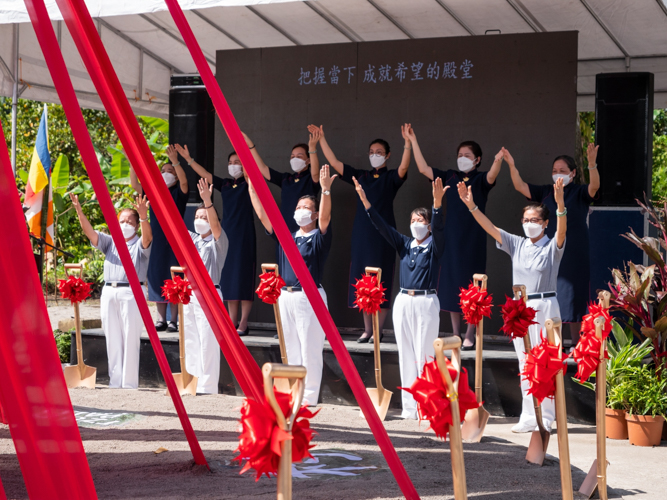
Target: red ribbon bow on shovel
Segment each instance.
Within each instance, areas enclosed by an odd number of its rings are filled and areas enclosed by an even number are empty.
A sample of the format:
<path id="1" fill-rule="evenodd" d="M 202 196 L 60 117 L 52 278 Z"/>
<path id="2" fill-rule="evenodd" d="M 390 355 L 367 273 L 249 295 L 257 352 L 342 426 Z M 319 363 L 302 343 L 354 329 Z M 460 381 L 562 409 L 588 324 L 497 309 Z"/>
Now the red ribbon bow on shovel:
<path id="1" fill-rule="evenodd" d="M 260 284 L 256 290 L 257 295 L 264 303 L 271 304 L 276 304 L 281 293 L 281 289 L 285 286 L 284 280 L 274 272 L 264 272 L 259 276 L 260 280 Z"/>
<path id="2" fill-rule="evenodd" d="M 251 399 L 246 399 L 241 410 L 241 417 L 242 431 L 239 438 L 238 455 L 232 460 L 240 462 L 245 461 L 241 474 L 252 468 L 256 470 L 256 482 L 264 474 L 268 477 L 277 474 L 281 455 L 281 442 L 292 439 L 292 462 L 297 463 L 308 457 L 313 458 L 309 451 L 315 446 L 310 444 L 315 431 L 311 429 L 309 419 L 314 417 L 320 411 L 312 412 L 305 406 L 300 407 L 292 428 L 292 435 L 280 428 L 273 410 L 266 399 L 261 404 Z M 290 395 L 276 390 L 275 394 L 278 403 L 286 418 L 291 408 Z"/>
<path id="3" fill-rule="evenodd" d="M 460 306 L 466 322 L 471 325 L 478 325 L 484 316 L 490 319 L 491 313 L 492 301 L 492 297 L 485 289 L 483 290 L 472 282 L 467 289 L 460 288 Z"/>
<path id="4" fill-rule="evenodd" d="M 612 330 L 612 319 L 609 312 L 609 309 L 592 301 L 588 307 L 589 313 L 583 316 L 582 323 L 580 331 L 582 336 L 584 336 L 591 331 L 594 337 L 595 335 L 595 327 L 594 322 L 596 318 L 602 316 L 605 321 L 602 330 L 602 338 L 606 339 Z"/>
<path id="5" fill-rule="evenodd" d="M 162 289 L 162 294 L 168 302 L 176 304 L 182 303 L 183 305 L 189 304 L 192 291 L 188 280 L 183 279 L 176 275 L 173 280 L 165 280 Z"/>
<path id="6" fill-rule="evenodd" d="M 70 299 L 71 303 L 73 304 L 81 302 L 85 300 L 89 297 L 91 291 L 90 289 L 91 285 L 80 278 L 81 277 L 69 276 L 67 280 L 59 280 L 58 288 L 61 293 L 62 298 L 66 299 Z"/>
<path id="7" fill-rule="evenodd" d="M 501 329 L 505 334 L 509 336 L 511 340 L 524 337 L 528 332 L 528 327 L 538 323 L 534 321 L 536 313 L 535 309 L 528 307 L 522 299 L 516 300 L 506 296 L 506 303 L 501 307 L 501 312 L 504 323 Z"/>
<path id="8" fill-rule="evenodd" d="M 422 375 L 416 379 L 410 388 L 399 388 L 413 395 L 416 401 L 420 420 L 428 420 L 437 437 L 445 439 L 449 430 L 449 426 L 453 424 L 450 401 L 447 396 L 448 392 L 447 387 L 437 366 L 437 362 L 433 360 L 425 365 Z M 460 419 L 463 423 L 467 409 L 479 408 L 480 404 L 476 399 L 475 393 L 470 389 L 466 370 L 462 367 L 459 380 L 458 395 Z M 457 373 L 450 361 L 446 360 L 448 369 L 452 380 L 456 379 Z"/>
<path id="9" fill-rule="evenodd" d="M 542 342 L 533 348 L 526 355 L 525 363 L 522 377 L 528 381 L 530 385 L 528 393 L 533 395 L 538 401 L 541 404 L 544 399 L 548 397 L 553 398 L 555 393 L 555 376 L 561 369 L 565 369 L 565 359 L 560 359 L 559 346 L 549 344 L 546 339 L 542 336 Z"/>
<path id="10" fill-rule="evenodd" d="M 575 377 L 581 382 L 585 381 L 596 371 L 600 361 L 600 353 L 602 341 L 598 339 L 594 332 L 584 332 L 571 355 L 577 364 L 577 372 Z M 605 350 L 605 358 L 609 357 Z"/>
<path id="11" fill-rule="evenodd" d="M 386 302 L 384 295 L 386 290 L 381 283 L 378 283 L 377 275 L 371 274 L 365 274 L 362 278 L 357 280 L 354 286 L 356 290 L 356 298 L 355 303 L 361 311 L 369 315 L 372 315 L 379 311 L 381 303 Z"/>

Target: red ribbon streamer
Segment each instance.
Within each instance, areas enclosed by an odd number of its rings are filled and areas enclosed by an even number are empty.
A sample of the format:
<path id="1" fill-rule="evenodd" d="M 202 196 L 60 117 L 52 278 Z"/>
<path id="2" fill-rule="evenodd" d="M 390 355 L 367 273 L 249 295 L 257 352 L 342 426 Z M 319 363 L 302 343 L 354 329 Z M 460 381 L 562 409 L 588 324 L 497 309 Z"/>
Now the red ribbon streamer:
<path id="1" fill-rule="evenodd" d="M 412 394 L 417 404 L 418 412 L 420 420 L 426 420 L 430 422 L 430 428 L 435 432 L 436 436 L 444 440 L 449 432 L 449 426 L 453 424 L 450 401 L 447 396 L 448 390 L 435 360 L 425 364 L 422 375 L 416 379 L 410 388 L 400 388 Z M 459 380 L 458 391 L 458 396 L 460 416 L 460 422 L 464 421 L 467 410 L 477 408 L 481 405 L 476 400 L 476 394 L 469 388 L 467 370 L 462 368 Z M 454 382 L 458 374 L 450 361 L 446 360 L 450 376 Z"/>
<path id="2" fill-rule="evenodd" d="M 260 171 L 245 141 L 211 69 L 177 0 L 165 0 L 171 14 L 188 48 L 215 107 L 217 114 L 245 168 L 272 225 L 276 235 L 324 331 L 346 379 L 395 478 L 405 497 L 409 500 L 420 498 L 407 473 L 366 391 L 365 386 L 335 325 L 313 279 L 298 250 L 290 232 Z"/>
<path id="3" fill-rule="evenodd" d="M 385 298 L 385 289 L 382 283 L 378 283 L 377 275 L 373 274 L 365 274 L 361 279 L 357 279 L 354 285 L 356 292 L 356 299 L 354 302 L 359 308 L 361 312 L 372 315 L 379 311 L 382 303 L 387 301 Z"/>
<path id="4" fill-rule="evenodd" d="M 165 280 L 162 289 L 162 294 L 168 302 L 176 304 L 189 304 L 192 291 L 188 280 L 184 280 L 179 276 L 175 276 L 173 280 Z"/>
<path id="5" fill-rule="evenodd" d="M 472 282 L 467 289 L 460 288 L 460 306 L 466 322 L 471 325 L 478 325 L 483 317 L 491 318 L 492 297 L 485 289 L 483 290 Z"/>
<path id="6" fill-rule="evenodd" d="M 277 275 L 275 272 L 264 272 L 259 276 L 260 280 L 260 284 L 256 290 L 257 295 L 264 303 L 271 304 L 276 304 L 281 293 L 281 289 L 285 286 L 285 283 L 281 276 Z"/>
<path id="7" fill-rule="evenodd" d="M 591 331 L 595 336 L 595 326 L 594 322 L 597 317 L 603 317 L 605 321 L 602 330 L 602 338 L 606 339 L 612 330 L 612 319 L 610 315 L 609 309 L 602 306 L 594 302 L 591 302 L 588 307 L 589 313 L 583 316 L 580 332 L 582 336 Z"/>
<path id="8" fill-rule="evenodd" d="M 506 303 L 501 307 L 501 312 L 504 323 L 501 330 L 512 339 L 523 338 L 528 332 L 528 327 L 538 323 L 534 321 L 536 310 L 526 305 L 523 299 L 515 300 L 506 296 Z"/>
<path id="9" fill-rule="evenodd" d="M 69 276 L 67 280 L 59 280 L 58 288 L 61 293 L 62 298 L 66 299 L 70 299 L 71 303 L 73 304 L 81 302 L 87 299 L 90 294 L 90 284 L 78 277 L 73 276 Z"/>
<path id="10" fill-rule="evenodd" d="M 573 359 L 577 362 L 577 372 L 575 377 L 581 382 L 585 381 L 596 371 L 600 361 L 600 354 L 602 341 L 598 339 L 594 332 L 587 331 L 581 336 L 572 354 Z M 609 357 L 605 350 L 605 358 Z"/>
<path id="11" fill-rule="evenodd" d="M 156 164 L 116 74 L 93 21 L 83 0 L 56 0 L 69 31 L 113 124 L 130 162 L 133 166 L 159 220 L 167 238 L 181 266 L 187 268 L 186 275 L 211 326 L 227 362 L 245 394 L 259 401 L 263 396 L 261 371 L 237 332 L 187 230 Z M 137 298 L 140 293 L 133 289 Z M 56 73 L 54 81 L 58 78 Z"/>
<path id="12" fill-rule="evenodd" d="M 565 369 L 565 360 L 560 358 L 559 346 L 549 344 L 546 339 L 542 336 L 542 342 L 533 348 L 526 356 L 522 377 L 528 381 L 530 385 L 528 393 L 533 395 L 538 401 L 541 404 L 546 397 L 553 398 L 555 391 L 555 377 L 558 372 Z"/>
<path id="13" fill-rule="evenodd" d="M 307 458 L 312 458 L 310 451 L 315 445 L 310 445 L 314 432 L 310 427 L 309 419 L 313 418 L 320 411 L 312 412 L 305 406 L 301 407 L 298 412 L 292 428 L 292 435 L 280 428 L 273 410 L 267 400 L 262 403 L 246 399 L 241 410 L 241 416 L 242 432 L 239 438 L 238 455 L 232 461 L 245 462 L 241 474 L 252 468 L 256 470 L 256 482 L 263 475 L 270 477 L 277 474 L 281 455 L 281 443 L 287 440 L 292 440 L 292 463 L 298 463 Z M 291 407 L 290 394 L 275 391 L 276 399 L 285 417 L 289 414 Z"/>
<path id="14" fill-rule="evenodd" d="M 3 282 L 11 286 L 10 292 L 4 294 L 0 304 L 0 378 L 0 403 L 9 425 L 28 496 L 37 499 L 97 499 L 94 485 L 69 397 L 37 271 L 4 135 L 0 122 L 0 204 L 3 212 L 0 221 L 0 233 L 4 237 L 0 249 L 0 266 Z"/>
<path id="15" fill-rule="evenodd" d="M 101 209 L 116 247 L 138 306 L 159 366 L 196 463 L 208 465 L 199 444 L 172 376 L 171 370 L 157 333 L 135 268 L 117 219 L 114 206 L 112 202 L 84 119 L 50 20 L 43 0 L 26 0 L 26 5 L 34 30 L 43 52 L 61 102 L 91 182 L 94 188 Z M 234 370 L 234 360 L 229 360 L 230 367 Z M 70 25 L 70 32 L 77 27 Z M 112 67 L 108 72 L 115 75 Z M 132 164 L 136 165 L 131 157 Z"/>

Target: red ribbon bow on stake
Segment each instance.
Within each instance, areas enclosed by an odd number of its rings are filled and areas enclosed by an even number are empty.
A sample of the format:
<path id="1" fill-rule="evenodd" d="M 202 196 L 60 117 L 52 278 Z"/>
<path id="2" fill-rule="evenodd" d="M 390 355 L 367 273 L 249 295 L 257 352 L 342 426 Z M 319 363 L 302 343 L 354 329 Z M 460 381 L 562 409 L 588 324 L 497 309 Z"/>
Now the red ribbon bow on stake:
<path id="1" fill-rule="evenodd" d="M 467 289 L 460 288 L 460 306 L 466 322 L 471 325 L 478 325 L 483 317 L 491 318 L 492 297 L 485 288 L 484 291 L 478 286 L 471 282 Z"/>
<path id="2" fill-rule="evenodd" d="M 552 345 L 542 336 L 542 342 L 536 346 L 532 348 L 530 352 L 526 354 L 524 369 L 521 376 L 528 381 L 530 385 L 528 393 L 533 395 L 538 401 L 541 404 L 546 397 L 553 398 L 555 393 L 555 376 L 561 369 L 565 369 L 565 359 L 560 359 L 560 351 L 558 346 Z"/>
<path id="3" fill-rule="evenodd" d="M 534 321 L 536 310 L 526 305 L 523 299 L 515 300 L 506 296 L 506 302 L 501 309 L 501 313 L 504 323 L 501 329 L 505 335 L 509 336 L 511 340 L 524 337 L 528 332 L 528 327 L 538 323 Z"/>
<path id="4" fill-rule="evenodd" d="M 373 274 L 364 274 L 361 279 L 357 279 L 356 283 L 353 285 L 356 290 L 356 299 L 354 302 L 358 307 L 361 312 L 372 315 L 379 311 L 381 303 L 386 302 L 384 294 L 386 290 L 381 283 L 378 283 L 377 275 Z"/>
<path id="5" fill-rule="evenodd" d="M 71 303 L 73 304 L 81 302 L 89 298 L 91 285 L 80 278 L 81 277 L 69 276 L 67 280 L 59 280 L 58 288 L 61 293 L 62 298 L 66 299 L 70 299 Z"/>
<path id="6" fill-rule="evenodd" d="M 278 275 L 274 272 L 264 272 L 259 276 L 260 280 L 260 283 L 256 290 L 257 295 L 264 303 L 271 304 L 275 304 L 280 296 L 282 287 L 284 287 L 285 283 L 281 276 Z"/>
<path id="7" fill-rule="evenodd" d="M 573 359 L 577 362 L 577 372 L 575 377 L 581 382 L 585 381 L 596 371 L 600 361 L 601 340 L 596 337 L 595 332 L 584 332 L 577 344 L 572 354 Z M 605 359 L 607 359 L 608 355 L 605 349 Z"/>
<path id="8" fill-rule="evenodd" d="M 309 451 L 315 446 L 310 444 L 315 431 L 311 429 L 309 419 L 314 417 L 320 411 L 312 412 L 305 406 L 301 407 L 298 412 L 292 428 L 292 435 L 280 428 L 273 410 L 266 399 L 261 403 L 249 399 L 245 399 L 241 412 L 242 431 L 239 438 L 238 455 L 232 460 L 240 462 L 246 461 L 240 475 L 252 468 L 256 470 L 256 482 L 264 474 L 268 477 L 277 474 L 281 455 L 281 442 L 292 439 L 292 462 L 297 463 L 308 457 L 313 458 Z M 290 394 L 275 391 L 276 399 L 286 418 L 291 409 Z"/>
<path id="9" fill-rule="evenodd" d="M 595 327 L 594 322 L 596 318 L 602 316 L 605 321 L 602 330 L 602 338 L 606 339 L 612 330 L 612 319 L 609 312 L 609 309 L 601 305 L 594 302 L 590 302 L 588 307 L 589 313 L 583 316 L 581 328 L 580 330 L 582 337 L 591 332 L 595 337 Z"/>
<path id="10" fill-rule="evenodd" d="M 185 305 L 190 303 L 190 299 L 192 292 L 189 281 L 178 276 L 175 276 L 173 280 L 165 280 L 162 289 L 162 294 L 168 302 L 176 304 L 181 303 Z"/>
<path id="11" fill-rule="evenodd" d="M 445 439 L 449 430 L 449 426 L 453 424 L 450 401 L 447 396 L 448 390 L 435 360 L 425 364 L 422 375 L 416 379 L 410 388 L 399 388 L 413 395 L 416 401 L 420 420 L 428 420 L 437 437 Z M 466 370 L 462 367 L 459 380 L 458 397 L 461 423 L 463 422 L 468 409 L 474 409 L 480 406 L 476 399 L 475 393 L 470 389 Z M 450 361 L 446 360 L 448 369 L 452 380 L 456 379 L 457 373 Z"/>

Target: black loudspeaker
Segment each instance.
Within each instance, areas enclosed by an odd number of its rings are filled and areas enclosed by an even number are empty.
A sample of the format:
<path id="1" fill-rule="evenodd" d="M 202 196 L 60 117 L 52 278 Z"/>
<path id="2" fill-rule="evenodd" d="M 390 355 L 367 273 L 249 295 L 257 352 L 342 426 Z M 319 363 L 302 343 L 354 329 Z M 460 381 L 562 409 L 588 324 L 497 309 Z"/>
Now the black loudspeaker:
<path id="1" fill-rule="evenodd" d="M 601 185 L 599 197 L 596 205 L 611 206 L 636 206 L 636 199 L 643 200 L 645 193 L 650 200 L 652 176 L 653 108 L 654 75 L 650 73 L 605 73 L 596 75 L 596 142 L 599 147 L 597 162 L 600 168 Z"/>
<path id="2" fill-rule="evenodd" d="M 215 114 L 212 102 L 198 75 L 173 75 L 171 79 L 171 88 L 169 94 L 169 143 L 174 144 L 187 145 L 191 156 L 209 172 L 214 173 L 214 126 Z M 187 176 L 190 194 L 189 202 L 195 203 L 200 201 L 197 186 L 200 177 L 187 165 L 183 158 L 179 158 Z"/>

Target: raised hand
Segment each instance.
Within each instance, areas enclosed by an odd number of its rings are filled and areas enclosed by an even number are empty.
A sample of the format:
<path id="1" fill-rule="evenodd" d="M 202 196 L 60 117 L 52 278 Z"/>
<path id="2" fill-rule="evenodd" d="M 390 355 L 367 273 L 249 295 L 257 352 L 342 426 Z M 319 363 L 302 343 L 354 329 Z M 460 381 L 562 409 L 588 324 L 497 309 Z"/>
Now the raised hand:
<path id="1" fill-rule="evenodd" d="M 81 206 L 79 202 L 78 195 L 74 194 L 75 193 L 70 193 L 70 199 L 75 210 L 77 212 L 81 211 Z"/>
<path id="2" fill-rule="evenodd" d="M 310 134 L 313 134 L 318 133 L 320 138 L 324 136 L 323 125 L 319 126 L 319 127 L 313 124 L 309 124 L 307 128 Z"/>
<path id="3" fill-rule="evenodd" d="M 513 158 L 510 153 L 507 149 L 503 147 L 501 150 L 502 150 L 503 154 L 503 158 L 510 166 L 514 166 L 515 163 Z"/>
<path id="4" fill-rule="evenodd" d="M 175 144 L 173 147 L 175 148 L 176 152 L 182 156 L 188 163 L 191 161 L 191 158 L 187 145 L 182 146 L 179 144 Z"/>
<path id="5" fill-rule="evenodd" d="M 443 186 L 442 179 L 438 176 L 432 183 L 432 188 L 433 195 L 434 205 L 433 205 L 436 209 L 440 207 L 442 203 L 442 199 L 444 195 L 449 188 L 449 186 Z"/>
<path id="6" fill-rule="evenodd" d="M 142 196 L 140 195 L 135 198 L 135 203 L 132 204 L 135 209 L 139 214 L 141 220 L 146 220 L 148 216 L 149 203 L 145 195 Z"/>
<path id="7" fill-rule="evenodd" d="M 411 125 L 410 123 L 405 123 L 405 124 L 401 126 L 401 132 L 402 136 L 406 142 L 407 143 L 411 142 L 412 138 L 413 136 L 414 138 L 414 134 L 412 131 L 412 137 L 409 135 L 412 130 Z"/>
<path id="8" fill-rule="evenodd" d="M 359 197 L 363 204 L 366 209 L 369 209 L 371 205 L 367 198 L 364 190 L 360 183 L 357 181 L 355 177 L 352 177 L 353 181 L 355 185 L 355 189 Z"/>
<path id="9" fill-rule="evenodd" d="M 558 208 L 564 208 L 564 184 L 562 178 L 558 178 L 554 185 L 554 197 L 556 201 Z"/>
<path id="10" fill-rule="evenodd" d="M 166 153 L 172 165 L 178 163 L 178 152 L 175 146 L 170 144 L 166 149 Z"/>
<path id="11" fill-rule="evenodd" d="M 323 191 L 330 191 L 332 185 L 334 180 L 338 177 L 338 173 L 330 177 L 330 168 L 328 164 L 322 166 L 320 173 L 320 184 Z"/>
<path id="12" fill-rule="evenodd" d="M 504 146 L 495 156 L 494 162 L 501 162 L 504 158 L 505 151 Z"/>
<path id="13" fill-rule="evenodd" d="M 317 144 L 319 141 L 322 134 L 321 133 L 320 129 L 316 127 L 315 126 L 311 132 L 310 127 L 309 128 L 309 142 L 308 140 L 309 151 L 315 151 Z"/>
<path id="14" fill-rule="evenodd" d="M 213 189 L 213 185 L 208 183 L 207 179 L 201 178 L 200 179 L 197 186 L 201 198 L 205 206 L 209 206 L 211 203 L 212 193 Z"/>
<path id="15" fill-rule="evenodd" d="M 599 146 L 595 146 L 594 144 L 590 143 L 587 148 L 588 167 L 593 169 L 595 165 L 596 167 L 596 162 L 598 150 Z"/>
<path id="16" fill-rule="evenodd" d="M 471 190 L 471 186 L 466 186 L 464 182 L 458 182 L 457 187 L 458 193 L 460 198 L 463 202 L 469 209 L 473 209 L 475 206 L 475 204 Z"/>

